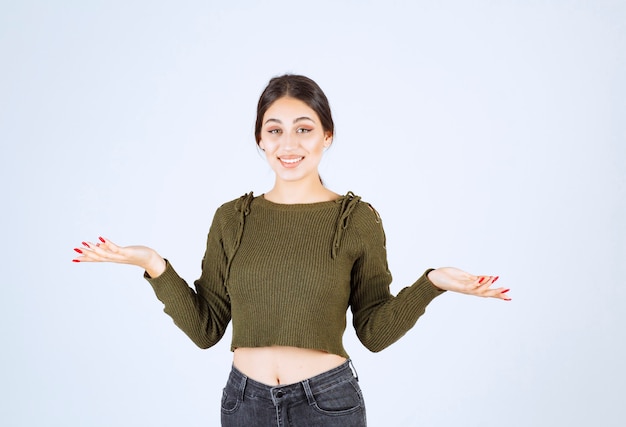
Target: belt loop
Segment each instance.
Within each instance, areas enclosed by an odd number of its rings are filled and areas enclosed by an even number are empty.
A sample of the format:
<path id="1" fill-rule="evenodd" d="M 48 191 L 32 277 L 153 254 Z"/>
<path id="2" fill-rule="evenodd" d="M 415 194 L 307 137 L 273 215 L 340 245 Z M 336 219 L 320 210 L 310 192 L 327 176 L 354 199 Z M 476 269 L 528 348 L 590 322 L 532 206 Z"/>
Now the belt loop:
<path id="1" fill-rule="evenodd" d="M 242 374 L 242 379 L 239 385 L 239 389 L 240 399 L 242 401 L 244 401 L 245 388 L 246 388 L 248 377 Z"/>
<path id="2" fill-rule="evenodd" d="M 358 374 L 351 359 L 349 359 L 348 362 L 351 369 L 354 375 L 356 380 L 359 381 Z"/>
<path id="3" fill-rule="evenodd" d="M 309 384 L 309 380 L 308 379 L 301 382 L 303 388 L 307 397 L 307 400 L 310 406 L 315 404 L 315 400 Z"/>

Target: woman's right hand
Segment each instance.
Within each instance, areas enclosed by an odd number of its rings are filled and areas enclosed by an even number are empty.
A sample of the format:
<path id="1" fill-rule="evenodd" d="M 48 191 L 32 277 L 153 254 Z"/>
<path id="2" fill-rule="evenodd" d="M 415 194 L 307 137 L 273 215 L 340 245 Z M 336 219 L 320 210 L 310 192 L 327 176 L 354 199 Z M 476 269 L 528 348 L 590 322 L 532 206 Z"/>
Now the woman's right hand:
<path id="1" fill-rule="evenodd" d="M 141 267 L 153 278 L 158 276 L 164 272 L 166 267 L 165 260 L 154 250 L 145 246 L 130 246 L 122 247 L 115 244 L 109 240 L 99 237 L 100 243 L 82 242 L 83 247 L 73 249 L 81 255 L 72 260 L 75 262 L 109 262 L 134 265 Z"/>

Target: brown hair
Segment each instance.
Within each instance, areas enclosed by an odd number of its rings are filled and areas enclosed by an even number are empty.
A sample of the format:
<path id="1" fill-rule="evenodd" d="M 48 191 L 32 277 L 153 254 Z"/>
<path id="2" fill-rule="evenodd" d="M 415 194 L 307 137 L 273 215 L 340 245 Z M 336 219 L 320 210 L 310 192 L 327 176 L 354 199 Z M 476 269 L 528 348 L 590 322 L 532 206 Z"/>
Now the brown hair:
<path id="1" fill-rule="evenodd" d="M 263 116 L 269 107 L 277 100 L 283 97 L 289 97 L 297 99 L 308 105 L 319 117 L 324 131 L 334 135 L 334 124 L 328 99 L 320 87 L 310 78 L 300 75 L 286 74 L 271 79 L 261 95 L 258 102 L 257 109 L 257 114 L 255 126 L 255 137 L 257 146 L 261 139 L 261 132 Z"/>

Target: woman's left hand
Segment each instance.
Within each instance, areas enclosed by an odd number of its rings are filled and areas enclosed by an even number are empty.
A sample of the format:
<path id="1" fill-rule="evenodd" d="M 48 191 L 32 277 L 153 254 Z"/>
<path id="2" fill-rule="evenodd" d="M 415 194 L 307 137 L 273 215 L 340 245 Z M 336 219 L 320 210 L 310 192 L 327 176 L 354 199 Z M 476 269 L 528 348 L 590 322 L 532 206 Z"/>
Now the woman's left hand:
<path id="1" fill-rule="evenodd" d="M 510 301 L 511 299 L 508 295 L 509 289 L 503 287 L 497 288 L 490 288 L 500 276 L 487 276 L 483 275 L 479 276 L 473 275 L 453 267 L 445 267 L 433 270 L 427 274 L 429 279 L 436 287 L 444 290 L 482 297 L 498 298 L 503 300 Z"/>

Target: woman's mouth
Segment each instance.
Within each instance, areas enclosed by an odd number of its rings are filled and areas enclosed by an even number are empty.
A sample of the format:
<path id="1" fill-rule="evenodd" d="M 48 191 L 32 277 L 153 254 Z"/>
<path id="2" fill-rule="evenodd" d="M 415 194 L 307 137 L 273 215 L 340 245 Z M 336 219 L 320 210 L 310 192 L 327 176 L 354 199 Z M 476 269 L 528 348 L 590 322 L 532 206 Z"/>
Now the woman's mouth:
<path id="1" fill-rule="evenodd" d="M 303 157 L 292 157 L 288 158 L 278 157 L 279 161 L 280 161 L 282 166 L 286 168 L 293 168 L 298 166 L 300 162 L 305 158 Z"/>

